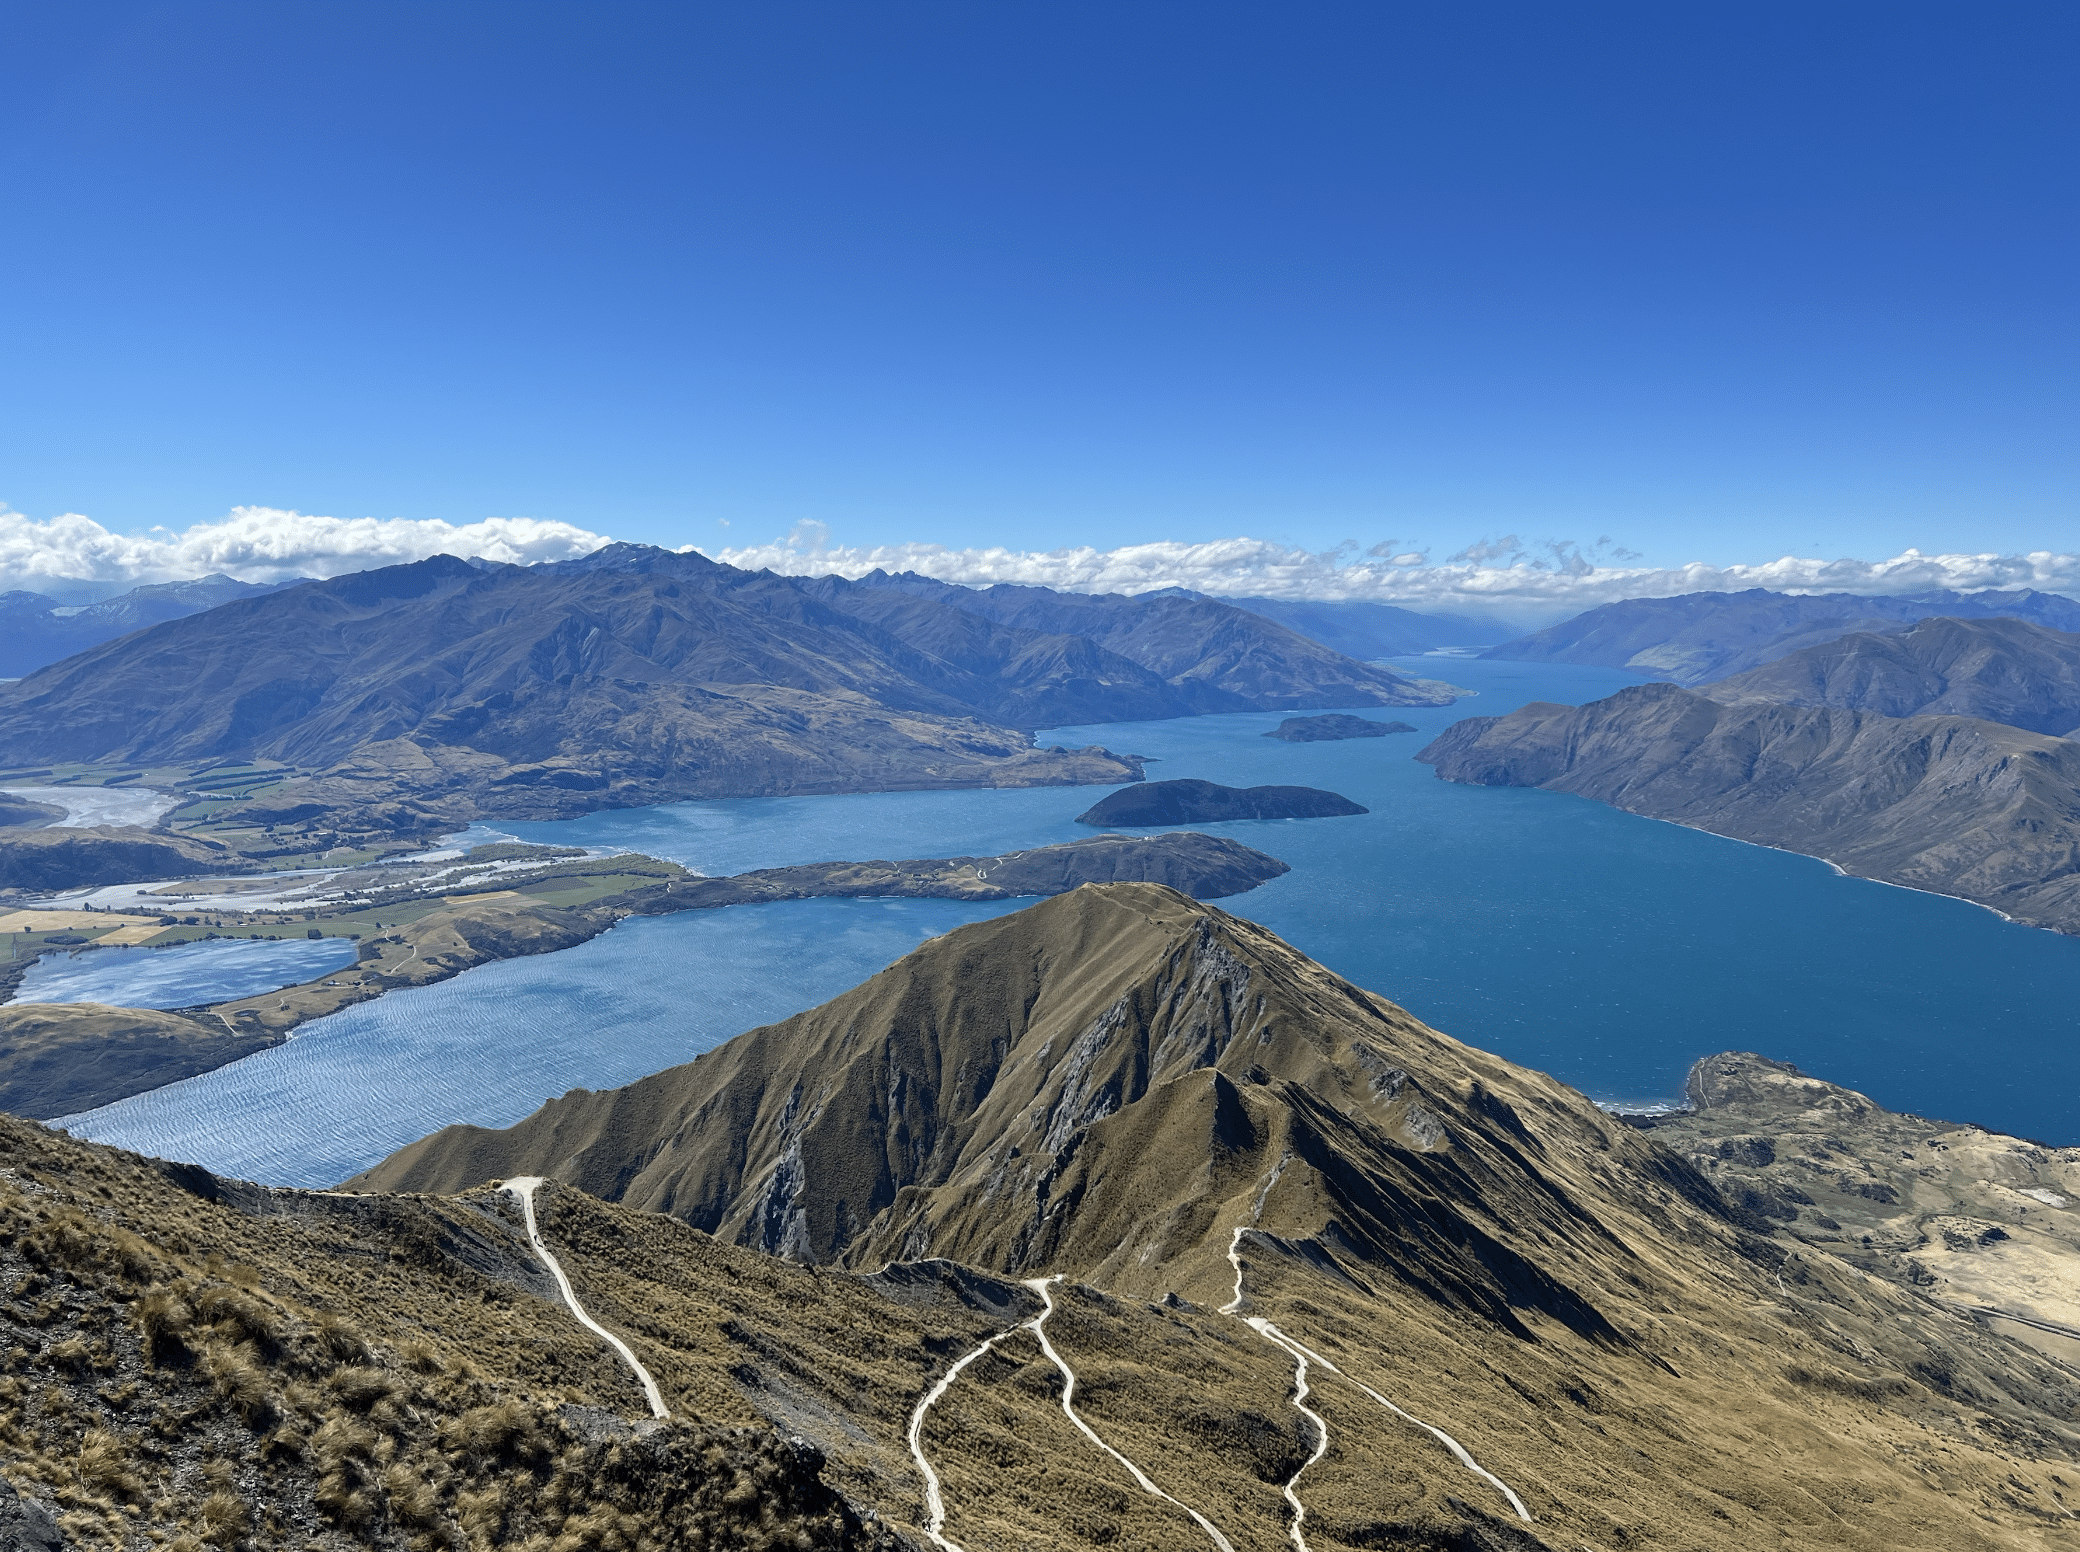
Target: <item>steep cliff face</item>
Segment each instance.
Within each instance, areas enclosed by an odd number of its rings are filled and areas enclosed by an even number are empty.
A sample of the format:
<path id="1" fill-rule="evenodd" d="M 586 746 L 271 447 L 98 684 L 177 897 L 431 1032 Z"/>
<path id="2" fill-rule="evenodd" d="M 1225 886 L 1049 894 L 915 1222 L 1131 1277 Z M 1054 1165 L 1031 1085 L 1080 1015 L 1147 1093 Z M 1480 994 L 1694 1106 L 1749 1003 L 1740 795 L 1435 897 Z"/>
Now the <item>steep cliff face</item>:
<path id="1" fill-rule="evenodd" d="M 1051 1268 L 1128 1291 L 1159 1291 L 1219 1269 L 1237 1228 L 1274 1236 L 1287 1254 L 1359 1280 L 1388 1272 L 1513 1330 L 1532 1309 L 1584 1334 L 1612 1337 L 1611 1323 L 1570 1282 L 1614 1246 L 1613 1226 L 1575 1208 L 1584 1189 L 1605 1190 L 1621 1160 L 1638 1166 L 1630 1191 L 1667 1210 L 1686 1187 L 1624 1129 L 1560 1087 L 1470 1051 L 1314 965 L 1262 929 L 1154 885 L 1089 886 L 1012 916 L 949 934 L 837 1001 L 616 1092 L 569 1094 L 505 1133 L 456 1126 L 412 1146 L 353 1183 L 381 1189 L 448 1190 L 495 1175 L 540 1171 L 772 1253 L 864 1267 L 937 1255 L 1020 1275 Z M 1529 1140 L 1522 1113 L 1542 1115 L 1568 1145 L 1559 1157 Z"/>
<path id="2" fill-rule="evenodd" d="M 1973 717 L 2062 738 L 2080 728 L 2080 634 L 2046 628 L 2020 620 L 1932 618 L 1890 634 L 1855 634 L 1793 653 L 1775 662 L 1703 687 L 1700 693 L 1729 704 L 1825 705 L 1895 717 L 1942 715 Z"/>
<path id="3" fill-rule="evenodd" d="M 1504 717 L 1470 718 L 1455 724 L 1418 754 L 1445 779 L 1475 784 L 1540 787 L 1589 797 L 1638 813 L 1826 859 L 1848 872 L 1974 900 L 2038 925 L 2080 931 L 2080 745 L 1981 720 L 1950 716 L 1885 717 L 1874 712 L 1752 703 L 1729 704 L 1670 685 L 1645 685 L 1581 707 L 1536 702 Z"/>

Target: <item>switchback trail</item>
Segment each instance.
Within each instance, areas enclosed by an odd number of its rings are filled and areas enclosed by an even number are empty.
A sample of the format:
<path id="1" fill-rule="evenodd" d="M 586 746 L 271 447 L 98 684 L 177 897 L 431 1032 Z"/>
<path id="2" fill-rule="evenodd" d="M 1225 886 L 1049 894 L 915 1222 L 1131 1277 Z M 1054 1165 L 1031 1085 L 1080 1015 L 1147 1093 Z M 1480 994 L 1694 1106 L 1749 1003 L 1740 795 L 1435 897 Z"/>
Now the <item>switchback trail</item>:
<path id="1" fill-rule="evenodd" d="M 1209 1537 L 1222 1552 L 1234 1552 L 1233 1546 L 1221 1532 L 1200 1513 L 1155 1485 L 1137 1465 L 1100 1437 L 1075 1411 L 1072 1403 L 1077 1381 L 1074 1372 L 1053 1346 L 1044 1329 L 1047 1320 L 1055 1310 L 1049 1284 L 1061 1280 L 1058 1274 L 1055 1278 L 1037 1278 L 1026 1280 L 1025 1285 L 1039 1294 L 1043 1301 L 1043 1312 L 1026 1326 L 1037 1338 L 1043 1353 L 1062 1374 L 1064 1382 L 1061 1404 L 1065 1415 L 1088 1440 L 1126 1469 L 1145 1493 L 1167 1502 L 1184 1511 Z"/>
<path id="2" fill-rule="evenodd" d="M 511 1178 L 503 1183 L 503 1189 L 517 1197 L 521 1205 L 531 1246 L 556 1281 L 567 1305 L 579 1323 L 612 1346 L 633 1371 L 643 1387 L 653 1416 L 659 1419 L 668 1419 L 670 1415 L 655 1380 L 622 1339 L 592 1319 L 580 1303 L 563 1268 L 542 1240 L 537 1225 L 533 1204 L 534 1192 L 545 1182 L 542 1176 L 524 1176 Z"/>
<path id="3" fill-rule="evenodd" d="M 1301 1510 L 1291 1484 L 1327 1450 L 1326 1422 L 1302 1404 L 1308 1393 L 1306 1374 L 1309 1362 L 1350 1382 L 1383 1408 L 1438 1440 L 1465 1468 L 1494 1487 L 1504 1497 L 1520 1520 L 1529 1523 L 1532 1518 L 1519 1495 L 1497 1476 L 1480 1465 L 1456 1439 L 1444 1431 L 1406 1412 L 1375 1390 L 1343 1372 L 1331 1361 L 1286 1334 L 1270 1321 L 1261 1317 L 1242 1317 L 1251 1328 L 1286 1352 L 1296 1360 L 1298 1392 L 1294 1406 L 1314 1420 L 1320 1432 L 1321 1444 L 1316 1453 L 1288 1482 L 1286 1495 L 1296 1508 L 1292 1532 L 1297 1547 L 1306 1552 L 1306 1544 L 1300 1534 Z M 1246 1226 L 1235 1228 L 1227 1255 L 1236 1272 L 1235 1297 L 1219 1312 L 1238 1315 L 1244 1298 L 1240 1245 Z"/>
<path id="4" fill-rule="evenodd" d="M 1054 1309 L 1050 1285 L 1061 1277 L 1028 1279 L 1022 1284 L 1040 1296 L 1043 1307 L 1039 1316 L 998 1333 L 964 1355 L 930 1389 L 913 1410 L 908 1431 L 909 1448 L 925 1483 L 926 1518 L 923 1528 L 928 1538 L 945 1552 L 965 1552 L 943 1534 L 946 1515 L 941 1482 L 923 1451 L 922 1430 L 926 1415 L 966 1367 L 1020 1331 L 1031 1331 L 1043 1352 L 1063 1376 L 1062 1408 L 1069 1421 L 1094 1445 L 1126 1469 L 1144 1492 L 1182 1510 L 1207 1534 L 1220 1552 L 1236 1552 L 1231 1542 L 1204 1516 L 1157 1486 L 1135 1463 L 1103 1440 L 1073 1409 L 1076 1375 L 1049 1340 L 1044 1328 Z"/>
<path id="5" fill-rule="evenodd" d="M 1008 1329 L 986 1340 L 957 1361 L 919 1401 L 911 1416 L 907 1436 L 910 1450 L 925 1483 L 926 1520 L 923 1528 L 928 1538 L 947 1552 L 964 1552 L 961 1548 L 942 1534 L 946 1516 L 940 1480 L 926 1457 L 922 1445 L 922 1430 L 927 1412 L 946 1392 L 952 1383 L 967 1366 L 993 1349 L 1023 1326 Z"/>

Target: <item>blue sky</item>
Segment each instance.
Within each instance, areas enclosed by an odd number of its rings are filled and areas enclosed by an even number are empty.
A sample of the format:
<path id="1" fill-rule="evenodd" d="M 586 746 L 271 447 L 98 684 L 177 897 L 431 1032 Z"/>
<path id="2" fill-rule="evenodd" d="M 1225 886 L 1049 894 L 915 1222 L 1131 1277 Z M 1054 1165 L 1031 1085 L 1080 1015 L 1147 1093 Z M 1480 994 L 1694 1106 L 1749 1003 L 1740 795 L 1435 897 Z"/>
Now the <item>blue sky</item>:
<path id="1" fill-rule="evenodd" d="M 1044 548 L 1251 536 L 1312 548 L 1389 541 L 1437 559 L 1497 535 L 1610 542 L 1649 563 L 2075 547 L 2080 8 L 2023 3 L 1226 3 L 222 4 L 172 5 L 10 4 L 0 14 L 7 82 L 0 155 L 9 237 L 0 255 L 0 501 L 32 520 L 78 511 L 117 531 L 214 521 L 238 505 L 455 523 L 524 515 L 657 543 L 753 543 L 817 521 L 840 543 Z"/>

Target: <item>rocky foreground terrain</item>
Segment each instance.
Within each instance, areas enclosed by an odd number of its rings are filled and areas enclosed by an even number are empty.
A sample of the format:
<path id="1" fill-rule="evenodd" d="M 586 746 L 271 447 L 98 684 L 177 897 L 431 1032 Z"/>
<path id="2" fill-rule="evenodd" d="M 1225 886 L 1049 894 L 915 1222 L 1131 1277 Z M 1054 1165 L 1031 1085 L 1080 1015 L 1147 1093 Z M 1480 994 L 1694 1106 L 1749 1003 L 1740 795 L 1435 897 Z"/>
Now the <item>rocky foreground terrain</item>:
<path id="1" fill-rule="evenodd" d="M 1691 1111 L 1651 1120 L 1655 1135 L 1681 1151 L 1731 1199 L 1779 1224 L 1781 1235 L 1915 1289 L 2067 1364 L 2080 1364 L 2080 1149 L 2050 1147 L 1973 1126 L 1886 1111 L 1863 1095 L 1751 1053 L 1725 1053 L 1697 1062 L 1687 1082 Z"/>

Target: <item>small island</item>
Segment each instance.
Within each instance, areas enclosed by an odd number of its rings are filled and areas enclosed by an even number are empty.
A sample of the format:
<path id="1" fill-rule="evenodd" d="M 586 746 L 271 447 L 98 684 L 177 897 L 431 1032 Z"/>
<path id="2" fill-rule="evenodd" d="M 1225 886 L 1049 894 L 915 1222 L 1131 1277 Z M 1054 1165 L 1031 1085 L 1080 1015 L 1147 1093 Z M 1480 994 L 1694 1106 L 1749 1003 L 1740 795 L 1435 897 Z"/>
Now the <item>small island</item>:
<path id="1" fill-rule="evenodd" d="M 1269 785 L 1237 789 L 1201 780 L 1179 779 L 1141 783 L 1121 788 L 1077 818 L 1078 823 L 1109 827 L 1135 827 L 1234 820 L 1330 817 L 1366 814 L 1369 810 L 1333 792 L 1301 786 Z"/>
<path id="2" fill-rule="evenodd" d="M 1287 718 L 1276 727 L 1260 736 L 1288 742 L 1303 743 L 1382 737 L 1394 733 L 1411 733 L 1417 731 L 1413 725 L 1399 720 L 1383 722 L 1345 713 L 1331 713 L 1312 716 Z"/>

